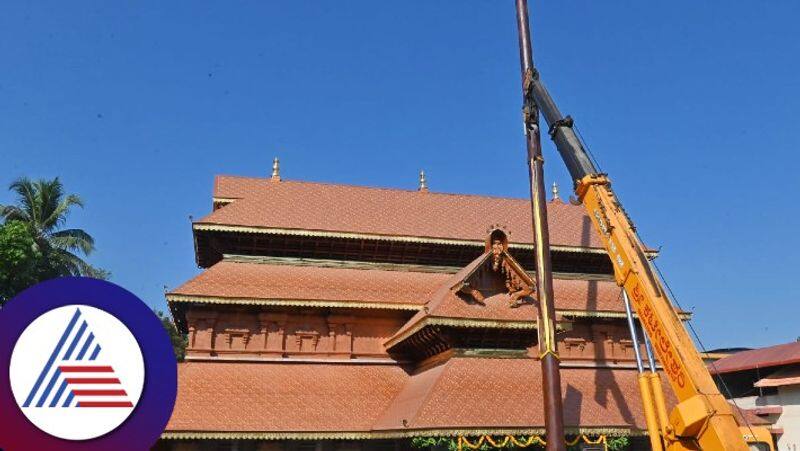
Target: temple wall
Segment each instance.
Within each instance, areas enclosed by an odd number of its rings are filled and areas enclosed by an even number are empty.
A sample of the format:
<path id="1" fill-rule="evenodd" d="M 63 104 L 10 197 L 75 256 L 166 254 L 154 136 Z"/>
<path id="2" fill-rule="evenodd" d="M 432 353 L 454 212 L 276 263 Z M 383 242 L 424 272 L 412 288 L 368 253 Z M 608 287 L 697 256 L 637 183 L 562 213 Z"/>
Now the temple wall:
<path id="1" fill-rule="evenodd" d="M 186 314 L 189 341 L 186 355 L 191 357 L 248 358 L 295 358 L 312 357 L 345 358 L 388 357 L 383 344 L 410 316 L 409 312 L 390 312 L 374 310 L 353 310 L 339 309 L 332 311 L 327 309 L 261 310 L 224 307 L 214 308 L 203 307 L 189 309 Z"/>
<path id="2" fill-rule="evenodd" d="M 624 361 L 635 361 L 635 355 L 629 330 L 625 320 L 612 320 L 585 319 L 576 321 L 572 326 L 572 330 L 557 334 L 556 338 L 559 354 L 562 360 L 592 360 L 613 363 Z M 643 343 L 640 347 L 643 358 L 646 356 Z"/>
<path id="3" fill-rule="evenodd" d="M 409 317 L 411 312 L 349 309 L 319 309 L 309 308 L 292 310 L 243 308 L 227 306 L 213 307 L 193 307 L 186 312 L 189 340 L 187 355 L 191 357 L 248 358 L 389 358 L 383 343 L 397 331 Z M 635 356 L 625 320 L 601 320 L 593 318 L 574 321 L 572 330 L 557 334 L 558 350 L 563 361 L 601 361 L 605 363 L 632 362 Z M 538 355 L 535 346 L 530 355 Z"/>

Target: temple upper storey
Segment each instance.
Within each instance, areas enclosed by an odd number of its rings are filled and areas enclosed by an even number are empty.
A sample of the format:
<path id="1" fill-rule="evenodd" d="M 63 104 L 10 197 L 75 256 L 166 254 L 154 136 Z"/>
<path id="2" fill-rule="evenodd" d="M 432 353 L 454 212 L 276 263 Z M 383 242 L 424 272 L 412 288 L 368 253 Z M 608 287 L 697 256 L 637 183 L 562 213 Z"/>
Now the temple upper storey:
<path id="1" fill-rule="evenodd" d="M 537 314 L 529 202 L 520 199 L 363 187 L 282 180 L 279 175 L 268 178 L 220 176 L 215 178 L 212 213 L 193 223 L 197 260 L 204 272 L 166 294 L 177 325 L 189 335 L 188 358 L 206 360 L 301 360 L 417 362 L 445 352 L 458 353 L 476 349 L 496 349 L 535 355 Z M 558 347 L 564 361 L 630 366 L 634 355 L 625 324 L 620 288 L 613 281 L 610 262 L 581 206 L 563 203 L 556 194 L 548 204 L 555 277 L 555 304 L 560 323 Z"/>
<path id="2" fill-rule="evenodd" d="M 441 193 L 431 191 L 391 189 L 247 177 L 217 176 L 214 182 L 213 212 L 193 223 L 197 262 L 202 267 L 210 266 L 227 254 L 340 260 L 437 266 L 462 267 L 482 253 L 486 234 L 494 226 L 502 227 L 509 235 L 510 252 L 527 270 L 534 270 L 530 204 L 524 199 Z M 583 208 L 554 198 L 548 205 L 553 271 L 602 275 L 612 274 L 611 263 Z"/>

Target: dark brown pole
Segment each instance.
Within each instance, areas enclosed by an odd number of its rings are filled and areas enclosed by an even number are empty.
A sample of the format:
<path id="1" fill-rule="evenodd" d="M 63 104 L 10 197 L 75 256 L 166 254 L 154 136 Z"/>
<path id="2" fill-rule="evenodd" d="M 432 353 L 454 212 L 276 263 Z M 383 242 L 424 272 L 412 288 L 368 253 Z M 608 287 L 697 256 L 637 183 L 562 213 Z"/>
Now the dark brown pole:
<path id="1" fill-rule="evenodd" d="M 536 279 L 538 287 L 539 309 L 539 344 L 543 383 L 543 393 L 547 451 L 565 451 L 565 442 L 559 361 L 555 340 L 555 314 L 545 190 L 543 175 L 543 160 L 541 148 L 539 124 L 539 111 L 531 92 L 531 81 L 538 75 L 534 69 L 530 36 L 527 0 L 516 0 L 516 7 L 519 36 L 520 60 L 522 72 L 525 128 L 529 169 L 536 266 Z"/>

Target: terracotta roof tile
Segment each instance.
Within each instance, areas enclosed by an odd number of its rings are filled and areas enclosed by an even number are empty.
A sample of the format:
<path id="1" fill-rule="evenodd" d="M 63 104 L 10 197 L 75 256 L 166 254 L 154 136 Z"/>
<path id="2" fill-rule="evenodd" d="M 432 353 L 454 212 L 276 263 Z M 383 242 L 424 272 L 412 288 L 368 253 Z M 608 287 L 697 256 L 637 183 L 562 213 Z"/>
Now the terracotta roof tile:
<path id="1" fill-rule="evenodd" d="M 534 428 L 543 426 L 540 365 L 538 361 L 529 359 L 455 358 L 441 365 L 410 376 L 401 367 L 390 365 L 358 365 L 291 363 L 243 363 L 187 362 L 179 365 L 179 390 L 175 408 L 166 432 L 187 431 L 210 432 L 289 432 L 368 431 L 443 428 Z M 562 369 L 566 426 L 635 428 L 644 429 L 644 423 L 634 370 L 580 369 Z"/>
<path id="2" fill-rule="evenodd" d="M 445 284 L 454 279 L 454 274 L 373 269 L 360 269 L 286 265 L 221 261 L 169 293 L 179 295 L 230 298 L 269 299 L 285 300 L 290 299 L 348 301 L 387 303 L 402 303 L 423 305 Z M 619 288 L 614 282 L 556 279 L 554 285 L 557 310 L 622 311 Z"/>
<path id="3" fill-rule="evenodd" d="M 757 368 L 763 368 L 796 363 L 800 363 L 800 341 L 784 344 L 740 352 L 721 359 L 708 365 L 712 374 L 725 373 L 747 370 Z"/>
<path id="4" fill-rule="evenodd" d="M 223 225 L 355 233 L 388 236 L 404 236 L 477 241 L 483 242 L 488 228 L 493 224 L 502 224 L 508 232 L 512 243 L 533 243 L 529 202 L 523 199 L 413 191 L 291 181 L 276 182 L 265 179 L 219 176 L 215 180 L 214 196 L 221 198 L 242 198 L 202 218 L 196 223 Z M 600 248 L 602 245 L 582 207 L 559 202 L 550 202 L 548 206 L 551 245 Z"/>
<path id="5" fill-rule="evenodd" d="M 440 366 L 415 374 L 399 394 L 391 406 L 375 425 L 375 429 L 402 429 L 404 419 L 409 428 L 511 428 L 540 427 L 544 424 L 541 395 L 542 380 L 539 361 L 530 359 L 504 359 L 454 358 Z M 645 425 L 637 383 L 636 370 L 588 369 L 565 368 L 561 370 L 566 425 L 588 427 L 630 427 L 644 429 Z"/>
<path id="6" fill-rule="evenodd" d="M 313 300 L 414 304 L 421 305 L 447 274 L 318 267 L 248 263 L 221 261 L 171 292 L 170 294 L 231 298 Z"/>
<path id="7" fill-rule="evenodd" d="M 213 198 L 230 199 L 240 199 L 265 189 L 268 184 L 273 182 L 271 178 L 259 178 L 238 176 L 226 175 L 216 175 L 214 179 Z"/>
<path id="8" fill-rule="evenodd" d="M 733 404 L 729 402 L 734 413 L 736 420 L 739 425 L 761 426 L 773 424 L 770 421 L 764 418 L 760 417 L 754 412 L 748 409 L 739 409 Z"/>
<path id="9" fill-rule="evenodd" d="M 395 365 L 354 365 L 307 363 L 184 362 L 178 365 L 178 396 L 166 432 L 356 432 L 442 428 L 543 428 L 540 361 L 529 359 L 454 358 L 443 364 L 412 375 Z M 563 368 L 561 372 L 566 426 L 645 429 L 635 370 L 578 368 Z M 769 423 L 746 411 L 743 416 L 754 425 Z M 665 392 L 670 406 L 674 404 L 674 397 L 665 383 Z"/>
<path id="10" fill-rule="evenodd" d="M 400 390 L 408 377 L 400 367 L 386 365 L 352 365 L 285 363 L 231 363 L 187 362 L 179 365 L 179 388 L 175 408 L 166 430 L 171 431 L 259 432 L 268 431 L 294 432 L 317 431 L 367 431 Z"/>

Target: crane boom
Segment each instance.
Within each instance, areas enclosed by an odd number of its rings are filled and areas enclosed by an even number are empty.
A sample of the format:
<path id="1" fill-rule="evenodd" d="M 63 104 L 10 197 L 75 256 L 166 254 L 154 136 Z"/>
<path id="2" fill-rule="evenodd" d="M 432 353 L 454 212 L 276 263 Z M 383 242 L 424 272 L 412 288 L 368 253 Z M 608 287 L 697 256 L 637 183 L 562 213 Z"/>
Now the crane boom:
<path id="1" fill-rule="evenodd" d="M 611 183 L 606 175 L 598 172 L 573 128 L 573 119 L 562 116 L 534 68 L 525 75 L 526 96 L 540 109 L 548 125 L 550 134 L 574 182 L 574 189 L 578 199 L 584 206 L 612 261 L 616 281 L 628 294 L 646 332 L 653 343 L 657 357 L 678 400 L 678 404 L 669 415 L 668 425 L 663 418 L 662 434 L 668 449 L 737 450 L 746 451 L 748 447 L 740 432 L 731 407 L 719 391 L 678 314 L 666 295 L 662 283 L 654 272 L 634 226 L 611 187 Z"/>

